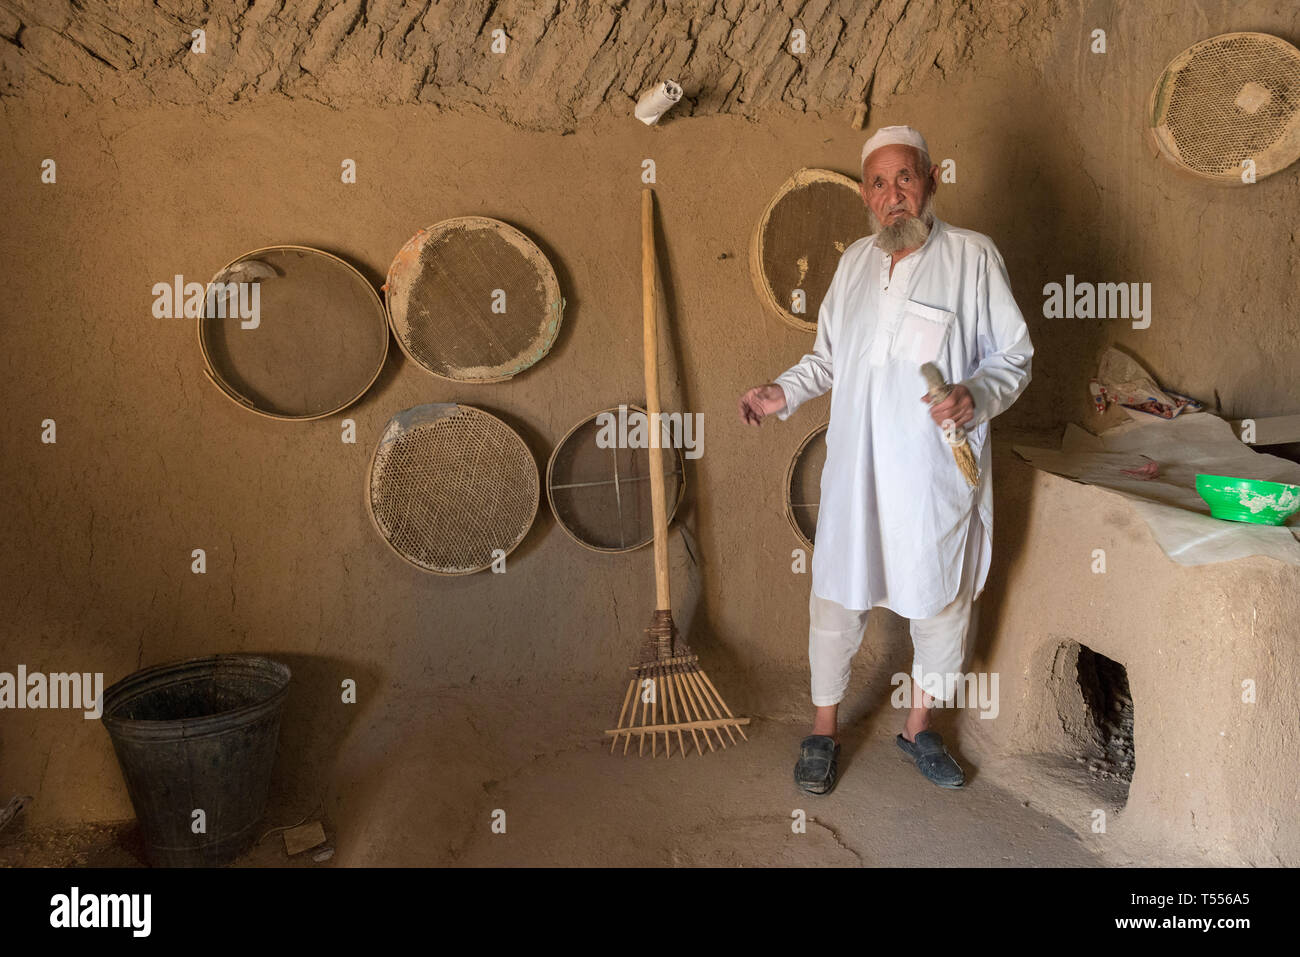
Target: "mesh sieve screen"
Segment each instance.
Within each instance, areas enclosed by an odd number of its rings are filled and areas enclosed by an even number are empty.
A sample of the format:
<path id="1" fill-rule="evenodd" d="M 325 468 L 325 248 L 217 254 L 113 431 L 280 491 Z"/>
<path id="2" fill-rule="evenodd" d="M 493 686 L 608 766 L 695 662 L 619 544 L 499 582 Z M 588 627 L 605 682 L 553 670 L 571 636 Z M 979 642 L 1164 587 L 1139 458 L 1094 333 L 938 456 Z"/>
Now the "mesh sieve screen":
<path id="1" fill-rule="evenodd" d="M 255 250 L 232 263 L 214 278 L 214 284 L 242 285 L 248 294 L 256 283 L 257 315 L 245 319 L 238 305 L 252 306 L 251 295 L 205 302 L 199 325 L 200 342 L 210 375 L 244 406 L 273 417 L 306 419 L 324 416 L 352 404 L 374 382 L 385 359 L 389 341 L 382 303 L 368 280 L 346 262 L 320 250 L 305 247 L 279 246 Z"/>
<path id="2" fill-rule="evenodd" d="M 642 547 L 653 540 L 653 526 L 648 452 L 645 448 L 601 447 L 602 415 L 619 416 L 618 408 L 597 413 L 580 423 L 560 442 L 552 456 L 547 471 L 547 495 L 553 511 L 562 528 L 580 544 L 597 551 L 622 552 Z M 666 468 L 664 492 L 671 522 L 684 491 L 682 455 L 679 449 L 665 449 L 664 462 Z M 628 418 L 639 413 L 644 421 L 644 410 L 628 407 Z"/>
<path id="3" fill-rule="evenodd" d="M 1291 164 L 1300 153 L 1300 53 L 1288 43 L 1269 35 L 1240 33 L 1203 40 L 1175 59 L 1157 84 L 1154 122 L 1173 149 L 1164 148 L 1168 158 L 1196 174 L 1225 181 L 1239 179 L 1244 159 L 1253 160 L 1262 176 Z"/>
<path id="4" fill-rule="evenodd" d="M 539 474 L 534 459 L 521 438 L 498 418 L 466 405 L 439 404 L 413 408 L 391 419 L 373 457 L 369 488 L 370 511 L 377 530 L 397 553 L 426 571 L 448 575 L 470 574 L 491 566 L 497 550 L 507 554 L 523 540 L 535 517 L 539 492 Z"/>
<path id="5" fill-rule="evenodd" d="M 498 381 L 512 377 L 544 357 L 558 334 L 563 304 L 555 274 L 549 262 L 526 236 L 506 224 L 478 216 L 448 220 L 420 232 L 402 248 L 390 269 L 387 287 L 388 314 L 396 337 L 407 355 L 427 370 L 442 377 L 465 381 Z"/>
<path id="6" fill-rule="evenodd" d="M 762 300 L 788 323 L 805 330 L 815 330 L 818 310 L 831 282 L 840 257 L 849 244 L 870 233 L 870 223 L 855 180 L 824 170 L 804 169 L 784 183 L 760 219 L 751 248 L 751 271 Z M 804 313 L 793 312 L 794 290 L 803 290 Z"/>
<path id="7" fill-rule="evenodd" d="M 787 472 L 786 489 L 786 516 L 797 535 L 809 549 L 814 546 L 819 509 L 821 477 L 827 454 L 826 441 L 827 426 L 823 425 L 809 433 L 804 439 L 794 454 Z"/>

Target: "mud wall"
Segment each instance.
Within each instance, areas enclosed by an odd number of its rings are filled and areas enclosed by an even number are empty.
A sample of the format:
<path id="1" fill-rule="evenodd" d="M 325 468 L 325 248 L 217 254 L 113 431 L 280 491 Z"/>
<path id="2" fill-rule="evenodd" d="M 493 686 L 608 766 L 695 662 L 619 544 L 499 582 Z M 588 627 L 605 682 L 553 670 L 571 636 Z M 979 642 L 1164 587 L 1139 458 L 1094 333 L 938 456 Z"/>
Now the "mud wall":
<path id="1" fill-rule="evenodd" d="M 277 95 L 333 106 L 418 103 L 483 113 L 526 128 L 568 132 L 597 113 L 626 112 L 642 90 L 666 77 L 683 77 L 687 98 L 679 113 L 728 114 L 758 119 L 770 110 L 828 113 L 850 110 L 870 95 L 905 93 L 917 80 L 961 66 L 980 30 L 995 25 L 1020 31 L 1024 10 L 974 12 L 973 4 L 927 0 L 856 3 L 843 0 L 672 0 L 505 2 L 494 0 L 294 0 L 212 3 L 197 0 L 80 4 L 65 0 L 18 0 L 5 6 L 0 33 L 6 40 L 3 85 L 8 92 L 49 85 L 75 86 L 94 102 L 223 106 Z M 191 31 L 203 29 L 209 52 L 191 56 Z M 804 32 L 807 50 L 791 52 L 791 31 Z M 1029 28 L 1039 27 L 1041 17 L 1029 17 Z"/>

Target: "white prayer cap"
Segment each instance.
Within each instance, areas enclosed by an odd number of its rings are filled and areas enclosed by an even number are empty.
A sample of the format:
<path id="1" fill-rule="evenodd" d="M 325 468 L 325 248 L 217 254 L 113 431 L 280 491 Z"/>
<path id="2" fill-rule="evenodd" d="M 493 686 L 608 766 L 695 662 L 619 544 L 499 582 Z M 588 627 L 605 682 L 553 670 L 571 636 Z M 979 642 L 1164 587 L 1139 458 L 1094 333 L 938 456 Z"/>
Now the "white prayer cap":
<path id="1" fill-rule="evenodd" d="M 864 145 L 861 156 L 861 164 L 864 165 L 870 153 L 879 148 L 890 145 L 902 145 L 914 147 L 928 156 L 929 152 L 926 142 L 919 132 L 908 126 L 887 126 L 879 129 L 868 139 Z"/>

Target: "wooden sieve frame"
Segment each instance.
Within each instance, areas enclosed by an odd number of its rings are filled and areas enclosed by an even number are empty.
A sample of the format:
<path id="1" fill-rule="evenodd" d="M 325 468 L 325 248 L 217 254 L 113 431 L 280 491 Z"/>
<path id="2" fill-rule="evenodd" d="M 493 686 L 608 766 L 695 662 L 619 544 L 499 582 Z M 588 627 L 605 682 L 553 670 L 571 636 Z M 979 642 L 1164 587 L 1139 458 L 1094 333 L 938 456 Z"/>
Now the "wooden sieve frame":
<path id="1" fill-rule="evenodd" d="M 267 418 L 285 421 L 313 421 L 333 415 L 357 402 L 377 381 L 387 360 L 389 349 L 389 336 L 385 333 L 382 354 L 374 372 L 362 388 L 352 397 L 335 408 L 303 415 L 291 415 L 260 408 L 251 400 L 243 395 L 222 377 L 211 357 L 205 335 L 205 321 L 210 317 L 206 316 L 208 290 L 216 279 L 236 264 L 269 252 L 293 251 L 314 253 L 341 264 L 356 276 L 370 293 L 381 314 L 386 315 L 386 310 L 371 282 L 353 265 L 340 257 L 315 247 L 291 244 L 278 244 L 254 249 L 230 261 L 205 286 L 204 310 L 197 321 L 197 334 L 205 368 L 205 375 L 224 395 L 239 407 Z"/>
<path id="2" fill-rule="evenodd" d="M 805 332 L 816 332 L 818 322 L 797 316 L 775 295 L 764 273 L 762 264 L 766 245 L 763 236 L 773 211 L 778 204 L 787 194 L 800 187 L 814 183 L 823 182 L 838 184 L 851 189 L 860 202 L 859 182 L 849 177 L 829 170 L 814 168 L 805 168 L 799 170 L 784 182 L 762 213 L 751 239 L 749 257 L 751 280 L 762 304 L 788 325 Z"/>
<path id="3" fill-rule="evenodd" d="M 546 357 L 558 339 L 566 302 L 562 295 L 554 267 L 534 241 L 520 230 L 504 221 L 482 216 L 463 216 L 446 219 L 419 230 L 401 247 L 390 265 L 383 288 L 384 296 L 383 305 L 389 328 L 403 354 L 418 367 L 438 378 L 459 383 L 488 384 L 506 381 L 530 368 Z M 539 336 L 533 343 L 539 343 L 535 355 L 531 360 L 507 373 L 491 377 L 454 376 L 432 369 L 410 351 L 403 339 L 392 311 L 392 285 L 398 270 L 410 271 L 419 260 L 420 252 L 430 237 L 464 226 L 495 230 L 524 254 L 525 258 L 536 267 L 543 280 L 544 297 L 552 314 L 552 326 L 545 337 Z"/>
<path id="4" fill-rule="evenodd" d="M 813 429 L 803 438 L 793 454 L 786 471 L 783 493 L 786 518 L 799 541 L 810 551 L 814 550 L 815 544 L 805 536 L 796 519 L 795 507 L 801 504 L 808 508 L 812 503 L 792 503 L 792 489 L 796 468 L 808 447 L 821 435 L 828 431 L 829 421 Z"/>
<path id="5" fill-rule="evenodd" d="M 1228 174 L 1213 174 L 1198 170 L 1184 163 L 1176 143 L 1165 121 L 1174 79 L 1203 47 L 1233 38 L 1247 37 L 1275 47 L 1279 54 L 1300 58 L 1300 50 L 1281 37 L 1257 32 L 1230 32 L 1203 39 L 1183 50 L 1166 65 L 1155 82 L 1148 100 L 1145 133 L 1148 144 L 1160 159 L 1184 178 L 1204 183 L 1233 187 L 1253 185 L 1242 181 L 1239 168 Z M 1296 112 L 1287 131 L 1262 156 L 1252 157 L 1256 164 L 1255 174 L 1257 181 L 1284 169 L 1300 158 L 1300 111 Z"/>
<path id="6" fill-rule="evenodd" d="M 596 412 L 578 421 L 556 444 L 548 460 L 545 485 L 548 504 L 557 524 L 570 539 L 590 551 L 607 554 L 623 554 L 638 550 L 653 543 L 653 535 L 637 545 L 625 547 L 601 547 L 585 541 L 569 528 L 561 518 L 552 493 L 553 485 L 553 471 L 559 453 L 567 441 L 584 426 L 602 414 L 619 412 L 618 406 Z M 685 495 L 687 479 L 682 450 L 674 447 L 677 463 L 677 472 L 680 476 L 678 492 L 675 500 L 668 509 L 667 523 L 671 524 Z M 636 411 L 648 416 L 644 408 L 627 403 L 628 412 Z"/>
<path id="7" fill-rule="evenodd" d="M 457 578 L 479 573 L 491 567 L 493 560 L 475 568 L 458 571 L 448 571 L 430 568 L 413 560 L 394 545 L 383 531 L 374 512 L 372 491 L 374 470 L 380 448 L 384 444 L 382 434 L 380 440 L 376 442 L 367 467 L 364 494 L 367 512 L 374 530 L 389 549 L 409 565 L 425 573 L 442 577 Z M 498 417 L 478 407 L 460 403 L 446 403 L 456 406 L 457 410 L 466 410 L 495 421 L 516 439 L 527 453 L 527 457 L 532 466 L 533 486 L 540 488 L 540 475 L 535 457 L 521 435 L 507 423 Z M 508 557 L 528 536 L 535 522 L 539 506 L 539 496 L 534 495 L 531 513 L 518 539 L 503 551 Z"/>

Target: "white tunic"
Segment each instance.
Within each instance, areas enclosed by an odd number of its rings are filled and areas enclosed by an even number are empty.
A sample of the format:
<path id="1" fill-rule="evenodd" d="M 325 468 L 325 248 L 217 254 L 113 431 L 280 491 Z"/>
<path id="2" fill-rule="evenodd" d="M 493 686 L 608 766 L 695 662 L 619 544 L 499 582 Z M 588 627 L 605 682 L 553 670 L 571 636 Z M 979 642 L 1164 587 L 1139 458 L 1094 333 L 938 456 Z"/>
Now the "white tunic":
<path id="1" fill-rule="evenodd" d="M 900 260 L 890 277 L 890 256 L 876 248 L 874 236 L 855 241 L 844 251 L 820 309 L 814 350 L 777 378 L 788 404 L 778 417 L 784 421 L 804 402 L 833 388 L 812 569 L 812 591 L 853 610 L 883 606 L 907 618 L 932 618 L 957 597 L 968 534 L 983 534 L 974 597 L 983 591 L 991 554 L 992 510 L 990 420 L 1010 406 L 1029 383 L 1033 349 L 1023 317 L 1014 301 L 1003 259 L 990 239 L 973 231 L 953 227 L 936 219 L 923 247 Z M 975 421 L 965 426 L 981 472 L 978 488 L 969 488 L 921 397 L 927 390 L 919 365 L 933 360 L 949 383 L 966 385 L 975 403 Z"/>

